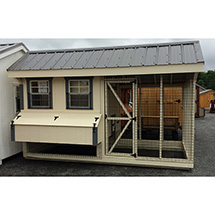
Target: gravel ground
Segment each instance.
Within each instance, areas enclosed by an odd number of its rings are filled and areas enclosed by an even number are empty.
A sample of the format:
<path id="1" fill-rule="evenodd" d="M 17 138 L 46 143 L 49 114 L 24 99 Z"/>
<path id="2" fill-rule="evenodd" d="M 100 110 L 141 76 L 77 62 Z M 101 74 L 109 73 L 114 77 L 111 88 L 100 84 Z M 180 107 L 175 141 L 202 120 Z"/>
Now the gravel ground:
<path id="1" fill-rule="evenodd" d="M 164 169 L 141 167 L 131 167 L 121 166 L 107 165 L 95 164 L 58 162 L 52 161 L 46 161 L 28 160 L 23 158 L 21 153 L 10 158 L 3 160 L 3 164 L 0 168 L 0 176 L 215 176 L 215 114 L 206 113 L 205 119 L 196 119 L 195 147 L 195 166 L 193 170 L 184 170 Z"/>

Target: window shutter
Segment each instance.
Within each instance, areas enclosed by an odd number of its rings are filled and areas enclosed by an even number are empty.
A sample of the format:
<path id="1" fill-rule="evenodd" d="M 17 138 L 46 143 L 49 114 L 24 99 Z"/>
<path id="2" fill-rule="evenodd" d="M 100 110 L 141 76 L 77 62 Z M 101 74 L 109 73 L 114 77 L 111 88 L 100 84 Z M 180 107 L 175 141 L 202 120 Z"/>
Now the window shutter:
<path id="1" fill-rule="evenodd" d="M 53 105 L 52 92 L 53 91 L 52 88 L 52 78 L 50 78 L 49 81 L 49 90 L 50 88 L 49 93 L 50 105 L 50 109 L 53 109 Z"/>
<path id="2" fill-rule="evenodd" d="M 66 99 L 66 109 L 69 109 L 69 98 L 68 85 L 68 81 L 69 81 L 66 77 L 65 79 L 65 85 Z"/>
<path id="3" fill-rule="evenodd" d="M 90 78 L 90 109 L 93 109 L 93 78 Z"/>
<path id="4" fill-rule="evenodd" d="M 23 85 L 21 84 L 19 85 L 20 95 L 20 110 L 23 110 L 24 108 L 24 104 L 23 91 Z"/>
<path id="5" fill-rule="evenodd" d="M 28 108 L 31 108 L 30 93 L 30 81 L 31 80 L 27 79 L 27 94 L 28 104 Z"/>

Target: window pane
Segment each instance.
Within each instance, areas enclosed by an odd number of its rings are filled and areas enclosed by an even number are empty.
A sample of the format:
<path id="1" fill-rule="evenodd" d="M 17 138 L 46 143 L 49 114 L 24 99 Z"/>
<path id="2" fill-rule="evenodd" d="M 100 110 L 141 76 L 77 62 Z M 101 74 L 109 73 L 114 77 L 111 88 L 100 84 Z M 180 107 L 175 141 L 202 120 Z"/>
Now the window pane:
<path id="1" fill-rule="evenodd" d="M 38 93 L 38 88 L 32 88 L 32 93 Z"/>
<path id="2" fill-rule="evenodd" d="M 40 88 L 47 87 L 48 87 L 48 81 L 40 81 L 39 84 L 40 82 L 39 86 L 40 84 Z"/>
<path id="3" fill-rule="evenodd" d="M 88 107 L 88 95 L 80 95 L 80 106 L 84 107 Z"/>
<path id="4" fill-rule="evenodd" d="M 88 93 L 88 87 L 81 87 L 80 89 L 80 93 Z"/>
<path id="5" fill-rule="evenodd" d="M 70 87 L 70 93 L 78 93 L 78 88 L 76 87 Z"/>
<path id="6" fill-rule="evenodd" d="M 70 81 L 70 86 L 78 86 L 78 82 L 80 81 Z"/>
<path id="7" fill-rule="evenodd" d="M 79 103 L 79 95 L 70 95 L 70 106 L 72 107 L 76 106 L 74 107 L 79 107 L 80 106 Z"/>
<path id="8" fill-rule="evenodd" d="M 32 81 L 31 84 L 32 87 L 38 87 L 38 82 L 36 81 Z"/>
<path id="9" fill-rule="evenodd" d="M 32 106 L 36 107 L 40 106 L 40 95 L 32 95 L 31 99 L 32 97 Z"/>
<path id="10" fill-rule="evenodd" d="M 49 106 L 49 96 L 47 95 L 41 95 L 41 106 Z"/>
<path id="11" fill-rule="evenodd" d="M 88 95 L 70 95 L 70 106 L 73 107 L 86 107 L 90 106 L 88 104 L 89 102 Z"/>
<path id="12" fill-rule="evenodd" d="M 48 107 L 49 105 L 49 96 L 47 95 L 33 95 L 31 96 L 32 100 L 32 106 L 35 107 Z"/>
<path id="13" fill-rule="evenodd" d="M 39 91 L 39 93 L 48 93 L 48 88 L 44 87 L 45 88 L 40 88 Z"/>
<path id="14" fill-rule="evenodd" d="M 48 81 L 41 81 L 39 85 L 39 92 L 42 93 L 48 93 Z"/>
<path id="15" fill-rule="evenodd" d="M 80 81 L 80 86 L 88 86 L 89 85 L 89 81 Z"/>

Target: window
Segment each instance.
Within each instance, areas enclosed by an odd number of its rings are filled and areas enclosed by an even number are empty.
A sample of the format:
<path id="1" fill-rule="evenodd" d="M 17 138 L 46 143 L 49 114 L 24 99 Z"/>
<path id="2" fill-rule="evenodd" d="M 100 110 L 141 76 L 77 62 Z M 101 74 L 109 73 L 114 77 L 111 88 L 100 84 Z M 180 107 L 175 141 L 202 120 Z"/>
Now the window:
<path id="1" fill-rule="evenodd" d="M 51 87 L 52 89 L 51 82 L 52 84 L 51 79 L 46 79 L 42 80 L 28 80 L 28 104 L 29 108 L 46 108 L 44 109 L 52 108 L 52 98 Z"/>
<path id="2" fill-rule="evenodd" d="M 68 79 L 66 80 L 67 100 L 67 109 L 92 109 L 92 79 Z"/>

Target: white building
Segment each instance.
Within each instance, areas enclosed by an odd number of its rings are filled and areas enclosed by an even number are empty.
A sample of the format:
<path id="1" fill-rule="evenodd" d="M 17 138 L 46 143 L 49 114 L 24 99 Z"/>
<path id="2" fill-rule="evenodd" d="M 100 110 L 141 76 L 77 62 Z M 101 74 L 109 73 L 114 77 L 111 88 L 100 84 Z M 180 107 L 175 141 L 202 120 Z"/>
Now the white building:
<path id="1" fill-rule="evenodd" d="M 19 110 L 19 104 L 17 104 L 17 92 L 19 84 L 17 80 L 13 79 L 8 79 L 7 68 L 23 56 L 28 50 L 24 44 L 20 43 L 15 43 L 11 44 L 0 44 L 0 123 L 0 165 L 2 164 L 2 160 L 6 158 L 22 151 L 21 144 L 16 144 L 18 143 L 11 142 L 10 129 L 10 122 L 11 118 L 15 117 L 15 116 Z"/>

